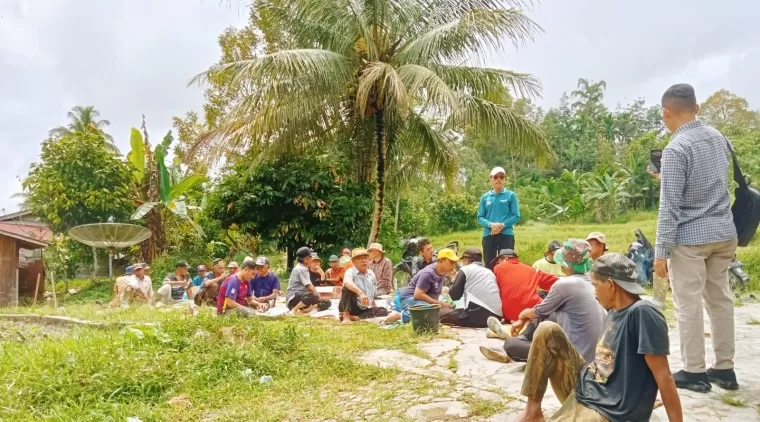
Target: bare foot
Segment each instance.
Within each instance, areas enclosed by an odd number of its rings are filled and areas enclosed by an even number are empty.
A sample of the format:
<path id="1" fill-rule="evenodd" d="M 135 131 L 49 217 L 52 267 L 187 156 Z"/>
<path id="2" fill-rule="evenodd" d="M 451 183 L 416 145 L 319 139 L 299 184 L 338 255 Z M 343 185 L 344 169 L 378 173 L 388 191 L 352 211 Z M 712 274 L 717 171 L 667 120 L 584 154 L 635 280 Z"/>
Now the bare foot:
<path id="1" fill-rule="evenodd" d="M 545 422 L 545 419 L 543 415 L 540 411 L 538 413 L 534 412 L 529 413 L 527 407 L 518 417 L 518 418 L 513 421 L 518 422 Z"/>
<path id="2" fill-rule="evenodd" d="M 344 325 L 348 325 L 352 324 L 353 321 L 349 318 L 344 318 L 341 323 Z"/>
<path id="3" fill-rule="evenodd" d="M 664 405 L 661 399 L 657 399 L 654 404 L 653 409 L 656 409 Z"/>

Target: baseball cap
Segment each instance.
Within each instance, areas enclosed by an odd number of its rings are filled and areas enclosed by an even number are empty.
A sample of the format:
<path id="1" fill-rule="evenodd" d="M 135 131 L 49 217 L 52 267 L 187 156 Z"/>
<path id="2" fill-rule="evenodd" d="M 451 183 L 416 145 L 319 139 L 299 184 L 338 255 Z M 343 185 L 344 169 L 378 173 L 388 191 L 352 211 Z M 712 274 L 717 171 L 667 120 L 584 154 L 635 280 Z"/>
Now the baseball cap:
<path id="1" fill-rule="evenodd" d="M 322 261 L 317 252 L 311 252 L 311 256 L 312 260 L 316 260 L 321 262 Z"/>
<path id="2" fill-rule="evenodd" d="M 437 258 L 438 260 L 443 259 L 447 259 L 456 262 L 460 259 L 459 258 L 453 250 L 449 248 L 443 248 L 437 252 Z"/>
<path id="3" fill-rule="evenodd" d="M 574 273 L 582 274 L 588 272 L 591 266 L 590 251 L 590 245 L 585 240 L 579 239 L 568 239 L 555 253 L 554 260 L 563 267 L 568 267 L 572 268 Z"/>
<path id="4" fill-rule="evenodd" d="M 349 248 L 345 248 L 342 250 L 342 254 L 345 255 L 349 255 L 351 254 L 351 250 Z"/>
<path id="5" fill-rule="evenodd" d="M 239 268 L 239 267 L 237 263 L 238 262 L 232 261 L 228 264 L 227 268 Z"/>
<path id="6" fill-rule="evenodd" d="M 257 266 L 269 266 L 270 264 L 269 260 L 264 256 L 258 256 L 255 262 Z"/>
<path id="7" fill-rule="evenodd" d="M 621 254 L 617 253 L 610 253 L 602 256 L 594 261 L 591 270 L 597 277 L 608 279 L 613 281 L 624 290 L 635 295 L 643 295 L 647 293 L 637 282 L 637 278 L 636 265 L 632 260 Z"/>
<path id="8" fill-rule="evenodd" d="M 197 267 L 197 271 L 207 271 L 207 269 L 205 265 L 200 265 Z"/>
<path id="9" fill-rule="evenodd" d="M 305 258 L 311 256 L 312 250 L 308 247 L 305 246 L 300 248 L 296 251 L 296 257 L 303 258 Z"/>
<path id="10" fill-rule="evenodd" d="M 335 262 L 339 261 L 339 257 L 336 255 L 331 255 L 328 261 L 331 262 Z"/>
<path id="11" fill-rule="evenodd" d="M 482 256 L 482 252 L 477 248 L 472 247 L 474 248 L 468 248 L 463 252 L 462 257 L 463 258 L 467 259 L 472 262 L 482 262 L 483 257 Z"/>
<path id="12" fill-rule="evenodd" d="M 150 269 L 150 265 L 149 267 L 147 263 L 141 262 L 143 263 L 139 263 L 135 264 L 134 265 L 133 271 L 137 269 L 141 269 L 145 270 Z"/>
<path id="13" fill-rule="evenodd" d="M 514 250 L 510 249 L 502 249 L 497 252 L 496 258 L 495 256 L 493 260 L 492 260 L 490 264 L 492 267 L 496 265 L 499 259 L 500 258 L 504 256 L 518 258 L 517 254 Z"/>
<path id="14" fill-rule="evenodd" d="M 606 247 L 606 237 L 603 233 L 599 232 L 592 232 L 587 236 L 586 241 L 593 240 L 591 239 L 596 240 L 605 245 Z"/>
<path id="15" fill-rule="evenodd" d="M 179 268 L 187 268 L 188 266 L 188 264 L 184 261 L 179 261 L 176 263 L 176 267 Z"/>
<path id="16" fill-rule="evenodd" d="M 130 275 L 132 275 L 133 274 L 134 266 L 130 265 L 125 268 L 125 274 Z"/>
<path id="17" fill-rule="evenodd" d="M 506 175 L 504 168 L 500 167 L 495 167 L 491 170 L 490 175 L 490 177 L 492 177 L 500 173 Z"/>
<path id="18" fill-rule="evenodd" d="M 247 262 L 252 262 L 256 261 L 250 256 L 246 256 L 243 261 L 244 263 Z"/>
<path id="19" fill-rule="evenodd" d="M 552 240 L 549 244 L 547 248 L 548 251 L 551 252 L 555 252 L 561 248 L 562 248 L 562 243 L 557 240 Z"/>

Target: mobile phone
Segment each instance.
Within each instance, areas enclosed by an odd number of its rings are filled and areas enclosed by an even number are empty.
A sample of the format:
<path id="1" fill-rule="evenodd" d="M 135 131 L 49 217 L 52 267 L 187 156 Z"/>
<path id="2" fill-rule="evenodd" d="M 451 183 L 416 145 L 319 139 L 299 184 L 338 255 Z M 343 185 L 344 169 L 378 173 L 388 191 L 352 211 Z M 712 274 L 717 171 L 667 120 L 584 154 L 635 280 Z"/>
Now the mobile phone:
<path id="1" fill-rule="evenodd" d="M 652 171 L 658 173 L 661 171 L 662 149 L 654 149 L 650 151 L 650 166 Z"/>

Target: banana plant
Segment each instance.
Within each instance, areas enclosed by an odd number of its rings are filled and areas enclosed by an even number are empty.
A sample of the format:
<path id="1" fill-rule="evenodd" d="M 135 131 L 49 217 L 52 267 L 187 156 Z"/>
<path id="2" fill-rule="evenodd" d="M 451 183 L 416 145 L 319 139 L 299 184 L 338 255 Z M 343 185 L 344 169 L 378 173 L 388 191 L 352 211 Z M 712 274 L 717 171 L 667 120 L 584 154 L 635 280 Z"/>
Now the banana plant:
<path id="1" fill-rule="evenodd" d="M 161 143 L 157 145 L 151 154 L 147 133 L 145 138 L 136 128 L 132 128 L 130 138 L 131 150 L 127 157 L 134 168 L 133 178 L 137 187 L 140 205 L 130 218 L 134 220 L 142 219 L 158 206 L 162 205 L 184 221 L 188 222 L 200 235 L 205 236 L 202 228 L 196 223 L 188 212 L 189 209 L 198 209 L 187 204 L 184 194 L 193 187 L 208 180 L 205 176 L 196 174 L 188 175 L 180 180 L 179 174 L 181 174 L 178 163 L 174 163 L 172 169 L 166 165 L 166 156 L 173 139 L 171 131 L 166 134 Z"/>

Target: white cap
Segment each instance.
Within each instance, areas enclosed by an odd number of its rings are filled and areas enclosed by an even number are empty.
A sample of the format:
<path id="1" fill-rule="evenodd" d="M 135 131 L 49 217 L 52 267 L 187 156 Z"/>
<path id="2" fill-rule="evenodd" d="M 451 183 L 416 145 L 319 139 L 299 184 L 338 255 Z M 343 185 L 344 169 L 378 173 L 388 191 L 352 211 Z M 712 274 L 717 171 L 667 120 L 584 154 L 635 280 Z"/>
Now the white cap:
<path id="1" fill-rule="evenodd" d="M 490 173 L 490 177 L 492 177 L 500 173 L 506 175 L 504 168 L 500 167 L 494 167 L 491 171 Z"/>

